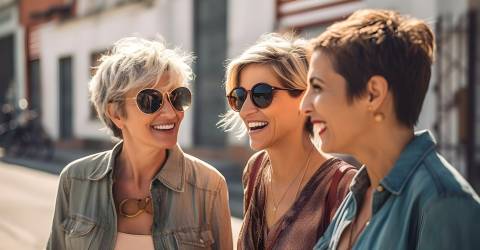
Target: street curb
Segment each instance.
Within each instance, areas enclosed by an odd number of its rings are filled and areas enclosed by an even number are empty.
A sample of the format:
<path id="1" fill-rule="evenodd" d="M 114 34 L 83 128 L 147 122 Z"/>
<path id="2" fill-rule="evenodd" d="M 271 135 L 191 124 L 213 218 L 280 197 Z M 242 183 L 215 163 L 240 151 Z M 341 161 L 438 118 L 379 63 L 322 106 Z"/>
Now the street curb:
<path id="1" fill-rule="evenodd" d="M 43 161 L 36 159 L 16 158 L 5 156 L 0 158 L 0 161 L 7 163 L 12 164 L 18 165 L 46 172 L 58 175 L 62 170 L 64 168 L 65 164 L 57 162 L 49 162 Z"/>

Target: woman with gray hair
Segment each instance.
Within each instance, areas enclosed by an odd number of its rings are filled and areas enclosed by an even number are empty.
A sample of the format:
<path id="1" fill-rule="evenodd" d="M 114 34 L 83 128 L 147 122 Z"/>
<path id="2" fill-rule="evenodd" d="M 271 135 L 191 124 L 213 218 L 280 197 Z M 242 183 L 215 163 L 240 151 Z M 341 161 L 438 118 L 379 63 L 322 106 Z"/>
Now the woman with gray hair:
<path id="1" fill-rule="evenodd" d="M 286 35 L 270 34 L 262 37 L 258 43 L 248 49 L 228 64 L 226 75 L 226 93 L 231 110 L 220 123 L 228 130 L 234 129 L 237 123 L 248 134 L 251 148 L 259 151 L 250 158 L 244 170 L 243 178 L 244 190 L 244 219 L 238 242 L 238 249 L 312 249 L 319 236 L 323 234 L 341 201 L 348 191 L 348 186 L 356 171 L 352 166 L 341 160 L 316 150 L 312 140 L 312 124 L 299 109 L 300 102 L 307 85 L 308 53 L 305 41 Z"/>
<path id="2" fill-rule="evenodd" d="M 183 152 L 177 143 L 177 135 L 185 110 L 191 105 L 191 93 L 185 83 L 193 78 L 189 63 L 193 60 L 190 55 L 166 48 L 164 43 L 131 37 L 122 39 L 116 42 L 110 54 L 104 55 L 98 68 L 90 83 L 91 99 L 102 121 L 120 141 L 112 150 L 88 156 L 70 163 L 61 173 L 52 229 L 47 249 L 166 249 L 232 249 L 232 238 L 227 186 L 224 177 L 210 165 Z"/>

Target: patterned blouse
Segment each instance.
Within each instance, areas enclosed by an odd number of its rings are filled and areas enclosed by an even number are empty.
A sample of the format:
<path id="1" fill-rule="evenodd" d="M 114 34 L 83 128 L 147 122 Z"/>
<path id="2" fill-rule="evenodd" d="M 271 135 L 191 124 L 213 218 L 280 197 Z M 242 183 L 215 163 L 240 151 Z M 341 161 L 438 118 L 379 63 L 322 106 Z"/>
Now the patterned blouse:
<path id="1" fill-rule="evenodd" d="M 265 210 L 266 202 L 266 191 L 265 178 L 262 178 L 268 169 L 270 163 L 267 152 L 265 153 L 259 169 L 253 187 L 252 196 L 250 202 L 245 201 L 247 198 L 245 194 L 244 207 L 244 218 L 237 245 L 237 249 L 312 249 L 316 242 L 323 234 L 325 230 L 325 225 L 329 224 L 341 202 L 348 192 L 350 183 L 357 171 L 354 167 L 339 159 L 335 158 L 328 159 L 317 170 L 303 188 L 295 201 L 288 211 L 269 229 L 266 222 L 266 215 Z M 339 168 L 346 169 L 345 173 L 338 183 L 337 190 L 337 200 L 334 206 L 330 211 L 328 218 L 324 218 L 326 197 L 334 175 Z M 246 166 L 243 175 L 244 194 L 248 193 L 248 184 L 249 180 L 255 160 L 260 155 L 260 151 L 251 157 Z M 245 204 L 249 204 L 247 208 Z"/>

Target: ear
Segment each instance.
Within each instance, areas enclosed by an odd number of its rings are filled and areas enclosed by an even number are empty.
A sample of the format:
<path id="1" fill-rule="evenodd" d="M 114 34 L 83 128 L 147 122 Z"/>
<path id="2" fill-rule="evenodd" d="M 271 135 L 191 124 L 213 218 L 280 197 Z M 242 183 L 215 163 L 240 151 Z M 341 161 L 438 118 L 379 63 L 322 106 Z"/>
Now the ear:
<path id="1" fill-rule="evenodd" d="M 388 90 L 389 88 L 387 80 L 384 77 L 376 75 L 374 76 L 373 76 L 369 79 L 366 87 L 367 101 L 368 108 L 372 110 L 373 111 L 379 110 L 381 108 L 385 101 L 388 95 Z"/>
<path id="2" fill-rule="evenodd" d="M 123 121 L 122 117 L 117 111 L 117 106 L 118 104 L 113 103 L 109 103 L 106 112 L 106 114 L 115 125 L 120 129 L 124 128 L 123 127 Z"/>

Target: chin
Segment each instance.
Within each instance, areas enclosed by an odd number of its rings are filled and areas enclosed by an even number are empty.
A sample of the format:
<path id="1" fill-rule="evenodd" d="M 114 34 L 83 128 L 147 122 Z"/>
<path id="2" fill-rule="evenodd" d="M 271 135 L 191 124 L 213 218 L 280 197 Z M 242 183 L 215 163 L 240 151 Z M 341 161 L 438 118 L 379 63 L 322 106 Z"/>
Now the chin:
<path id="1" fill-rule="evenodd" d="M 175 141 L 167 141 L 169 142 L 164 141 L 158 142 L 156 143 L 157 147 L 164 149 L 171 149 L 175 147 L 177 143 L 176 139 Z"/>
<path id="2" fill-rule="evenodd" d="M 263 150 L 267 148 L 267 146 L 262 143 L 257 142 L 250 140 L 250 146 L 252 150 L 257 151 Z"/>

